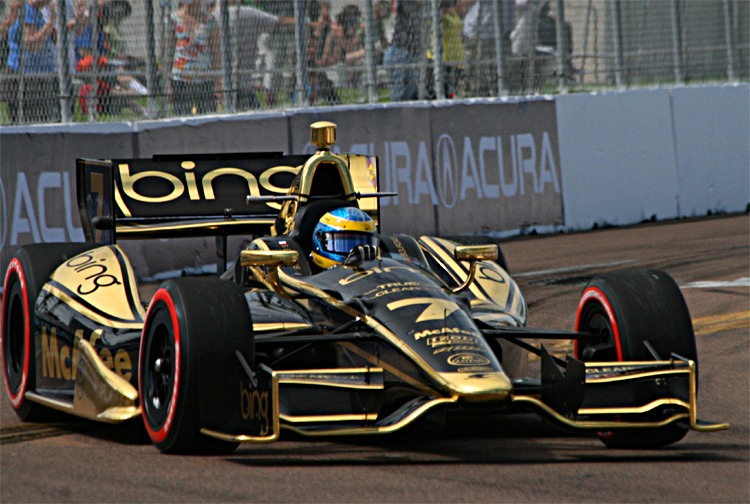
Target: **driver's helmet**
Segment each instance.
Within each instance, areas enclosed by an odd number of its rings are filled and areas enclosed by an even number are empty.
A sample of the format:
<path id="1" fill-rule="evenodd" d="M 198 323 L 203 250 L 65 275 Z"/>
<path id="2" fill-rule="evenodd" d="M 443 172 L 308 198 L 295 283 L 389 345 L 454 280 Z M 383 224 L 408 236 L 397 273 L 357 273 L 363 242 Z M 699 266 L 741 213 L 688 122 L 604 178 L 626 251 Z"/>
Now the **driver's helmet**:
<path id="1" fill-rule="evenodd" d="M 355 207 L 342 207 L 327 212 L 320 220 L 314 229 L 312 241 L 312 259 L 315 264 L 326 269 L 342 264 L 346 257 L 356 246 L 367 244 L 377 248 L 379 240 L 375 223 L 365 212 Z"/>

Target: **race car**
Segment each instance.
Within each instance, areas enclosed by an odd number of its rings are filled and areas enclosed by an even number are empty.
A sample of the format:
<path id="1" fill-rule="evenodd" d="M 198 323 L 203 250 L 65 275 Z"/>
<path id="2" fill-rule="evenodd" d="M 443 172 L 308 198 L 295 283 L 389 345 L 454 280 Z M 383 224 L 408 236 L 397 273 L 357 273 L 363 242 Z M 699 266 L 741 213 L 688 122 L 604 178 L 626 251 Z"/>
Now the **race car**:
<path id="1" fill-rule="evenodd" d="M 305 436 L 383 434 L 398 431 L 437 411 L 474 415 L 524 411 L 537 413 L 568 429 L 595 432 L 610 447 L 658 447 L 679 441 L 688 430 L 717 431 L 729 426 L 697 419 L 698 370 L 695 339 L 688 308 L 674 280 L 661 270 L 632 270 L 609 273 L 588 282 L 577 309 L 575 331 L 528 328 L 527 305 L 496 242 L 476 236 L 438 237 L 380 233 L 379 198 L 394 195 L 379 191 L 377 157 L 331 153 L 337 125 L 320 121 L 311 125 L 311 141 L 318 149 L 314 155 L 292 156 L 275 153 L 155 156 L 151 159 L 77 160 L 78 203 L 87 243 L 39 244 L 18 248 L 7 267 L 2 300 L 2 351 L 8 396 L 21 420 L 41 419 L 52 409 L 103 422 L 118 423 L 141 417 L 152 442 L 163 452 L 229 453 L 240 444 L 277 441 L 283 429 Z M 163 282 L 150 300 L 142 300 L 130 260 L 117 242 L 129 238 L 161 238 L 215 236 L 218 275 L 175 278 Z M 321 240 L 347 242 L 346 227 L 322 235 L 316 228 L 341 221 L 338 208 L 366 215 L 370 254 L 360 246 L 333 265 L 315 259 Z M 564 360 L 551 355 L 538 340 L 575 340 L 575 352 Z M 227 238 L 236 234 L 253 236 L 249 246 L 232 261 L 227 261 Z M 528 377 L 527 364 L 530 352 L 541 357 L 541 378 Z"/>

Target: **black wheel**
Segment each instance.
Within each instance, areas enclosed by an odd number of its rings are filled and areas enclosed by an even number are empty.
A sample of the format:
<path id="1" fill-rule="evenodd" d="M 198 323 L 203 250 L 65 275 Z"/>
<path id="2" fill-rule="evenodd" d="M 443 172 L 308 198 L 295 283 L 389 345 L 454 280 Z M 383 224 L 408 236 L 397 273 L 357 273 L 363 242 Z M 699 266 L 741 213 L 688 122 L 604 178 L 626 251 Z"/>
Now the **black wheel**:
<path id="1" fill-rule="evenodd" d="M 139 391 L 145 428 L 154 443 L 161 452 L 216 454 L 231 453 L 239 444 L 215 439 L 200 433 L 199 388 L 199 358 L 202 353 L 239 350 L 252 367 L 254 356 L 254 348 L 251 315 L 242 289 L 233 282 L 216 278 L 182 278 L 166 281 L 156 292 L 149 307 L 141 341 L 139 364 Z"/>
<path id="2" fill-rule="evenodd" d="M 35 345 L 34 340 L 39 328 L 34 319 L 34 307 L 38 296 L 43 286 L 57 267 L 68 259 L 97 246 L 92 244 L 78 243 L 55 243 L 51 244 L 37 244 L 21 247 L 12 256 L 5 276 L 2 306 L 2 349 L 6 387 L 12 405 L 16 413 L 23 421 L 43 421 L 52 411 L 25 399 L 25 392 L 34 390 L 36 381 Z"/>
<path id="3" fill-rule="evenodd" d="M 442 238 L 458 243 L 461 245 L 483 245 L 498 244 L 498 258 L 495 262 L 509 274 L 510 272 L 505 258 L 501 248 L 497 241 L 487 236 L 475 235 L 477 236 L 470 235 L 472 236 L 446 236 Z"/>
<path id="4" fill-rule="evenodd" d="M 665 272 L 657 270 L 630 270 L 606 274 L 593 279 L 587 284 L 579 303 L 576 321 L 576 331 L 587 332 L 601 335 L 601 339 L 582 345 L 576 345 L 576 358 L 586 361 L 632 361 L 653 360 L 653 356 L 644 343 L 646 339 L 661 359 L 668 360 L 673 353 L 697 362 L 697 352 L 691 319 L 686 303 L 675 281 Z M 652 429 L 619 430 L 599 433 L 599 437 L 609 448 L 654 448 L 674 443 L 683 438 L 688 430 L 674 424 L 662 428 Z"/>

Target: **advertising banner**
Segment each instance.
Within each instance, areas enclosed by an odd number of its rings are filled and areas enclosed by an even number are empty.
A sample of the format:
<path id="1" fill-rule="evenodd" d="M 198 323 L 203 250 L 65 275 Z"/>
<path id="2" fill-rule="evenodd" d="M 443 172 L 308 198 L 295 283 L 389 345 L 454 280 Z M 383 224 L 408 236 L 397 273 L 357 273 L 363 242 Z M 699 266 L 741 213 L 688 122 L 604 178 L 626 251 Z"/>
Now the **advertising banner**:
<path id="1" fill-rule="evenodd" d="M 133 133 L 116 133 L 104 135 L 65 133 L 58 132 L 46 134 L 0 134 L 0 265 L 3 275 L 14 249 L 18 246 L 34 243 L 51 242 L 80 242 L 85 240 L 76 203 L 75 158 L 132 157 Z"/>
<path id="2" fill-rule="evenodd" d="M 299 113 L 291 118 L 292 145 L 295 151 L 313 152 L 314 148 L 309 142 L 309 124 L 319 120 L 327 120 L 338 124 L 338 150 L 379 156 L 379 190 L 399 192 L 397 197 L 381 198 L 382 231 L 390 233 L 445 235 L 489 232 L 516 229 L 526 226 L 562 225 L 562 210 L 560 161 L 554 100 L 538 100 L 506 103 L 494 100 L 473 104 L 462 103 L 395 108 L 375 107 L 356 111 Z"/>

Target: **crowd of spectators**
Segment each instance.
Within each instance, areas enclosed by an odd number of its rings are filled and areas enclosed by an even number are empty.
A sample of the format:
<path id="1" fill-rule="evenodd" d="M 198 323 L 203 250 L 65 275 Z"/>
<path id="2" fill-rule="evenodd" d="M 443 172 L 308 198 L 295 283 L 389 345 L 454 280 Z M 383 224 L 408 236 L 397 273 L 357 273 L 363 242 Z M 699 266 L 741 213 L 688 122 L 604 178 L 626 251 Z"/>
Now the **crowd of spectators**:
<path id="1" fill-rule="evenodd" d="M 174 0 L 168 17 L 162 19 L 157 95 L 168 98 L 172 115 L 206 114 L 221 110 L 225 92 L 233 92 L 237 111 L 276 107 L 280 103 L 293 103 L 296 88 L 295 7 L 294 0 L 228 0 L 233 89 L 224 89 L 220 3 L 216 0 Z M 66 0 L 65 27 L 67 32 L 69 68 L 81 115 L 121 115 L 126 108 L 143 117 L 150 115 L 143 104 L 150 91 L 143 85 L 145 61 L 131 55 L 120 25 L 132 14 L 132 0 Z M 0 95 L 9 122 L 57 122 L 62 117 L 60 97 L 56 0 L 0 0 L 0 12 L 6 15 L 0 22 L 0 56 L 2 64 Z M 366 29 L 361 0 L 346 4 L 325 0 L 305 0 L 301 13 L 306 36 L 306 99 L 310 104 L 341 104 L 341 89 L 364 90 Z M 389 87 L 392 102 L 434 97 L 432 69 L 433 65 L 432 1 L 420 0 L 373 0 L 374 61 L 379 69 L 378 82 Z M 445 97 L 493 95 L 497 90 L 496 46 L 493 2 L 477 0 L 440 0 Z M 509 75 L 517 73 L 537 46 L 557 47 L 556 20 L 550 16 L 549 0 L 499 0 L 502 18 L 500 23 Z M 570 30 L 564 35 L 570 45 Z"/>

